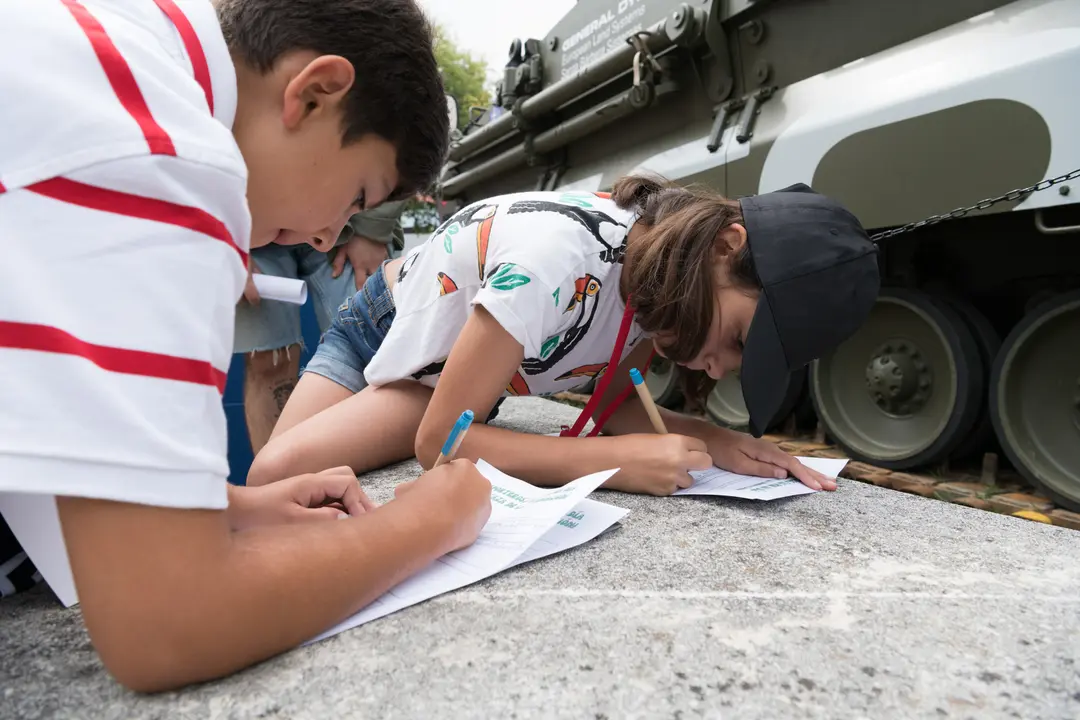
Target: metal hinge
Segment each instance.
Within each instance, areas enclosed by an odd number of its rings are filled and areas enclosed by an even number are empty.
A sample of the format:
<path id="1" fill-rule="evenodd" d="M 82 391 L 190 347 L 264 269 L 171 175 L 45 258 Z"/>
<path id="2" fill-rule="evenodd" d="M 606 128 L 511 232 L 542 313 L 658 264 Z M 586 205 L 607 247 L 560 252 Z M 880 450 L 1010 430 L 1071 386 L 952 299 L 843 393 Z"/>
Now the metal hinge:
<path id="1" fill-rule="evenodd" d="M 773 95 L 777 88 L 772 86 L 760 89 L 746 97 L 721 104 L 718 109 L 711 128 L 707 144 L 707 150 L 711 153 L 717 152 L 723 144 L 723 133 L 728 120 L 736 111 L 740 111 L 739 117 L 736 124 L 735 139 L 741 145 L 753 138 L 753 129 L 760 112 L 761 105 Z"/>

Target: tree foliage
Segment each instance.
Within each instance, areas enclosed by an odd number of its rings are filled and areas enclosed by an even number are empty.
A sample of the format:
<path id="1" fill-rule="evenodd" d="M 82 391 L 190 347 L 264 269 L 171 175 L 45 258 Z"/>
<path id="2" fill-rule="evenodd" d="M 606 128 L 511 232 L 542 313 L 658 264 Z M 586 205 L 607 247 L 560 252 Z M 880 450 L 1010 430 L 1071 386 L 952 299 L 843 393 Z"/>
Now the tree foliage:
<path id="1" fill-rule="evenodd" d="M 490 91 L 485 87 L 486 81 L 487 66 L 485 62 L 457 46 L 442 27 L 435 25 L 435 55 L 443 76 L 444 85 L 448 94 L 454 97 L 458 104 L 459 118 L 459 127 L 464 127 L 468 120 L 470 106 L 488 107 L 491 102 Z"/>
<path id="2" fill-rule="evenodd" d="M 402 221 L 409 226 L 409 232 L 426 235 L 432 233 L 437 227 L 441 221 L 439 210 L 436 202 L 431 196 L 418 196 L 412 198 L 405 204 L 402 214 Z"/>

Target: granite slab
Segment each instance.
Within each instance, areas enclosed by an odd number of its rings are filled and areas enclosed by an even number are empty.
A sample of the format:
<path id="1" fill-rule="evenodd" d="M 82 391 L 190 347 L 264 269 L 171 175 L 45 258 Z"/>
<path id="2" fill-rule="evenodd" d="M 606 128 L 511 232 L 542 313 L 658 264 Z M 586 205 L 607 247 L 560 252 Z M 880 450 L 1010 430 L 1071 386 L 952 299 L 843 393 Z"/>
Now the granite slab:
<path id="1" fill-rule="evenodd" d="M 87 640 L 77 611 L 64 611 L 45 589 L 0 602 L 0 716 L 7 718 L 383 718 L 763 718 L 1080 718 L 1080 533 L 841 479 L 840 490 L 767 503 L 709 498 L 651 498 L 601 491 L 592 497 L 632 510 L 618 529 L 584 546 L 510 571 L 256 666 L 227 679 L 157 696 L 140 696 L 122 689 L 104 672 Z M 575 409 L 536 398 L 505 402 L 498 424 L 536 433 L 551 432 L 577 415 Z M 416 476 L 418 465 L 407 462 L 361 478 L 375 500 L 387 500 L 397 482 Z"/>

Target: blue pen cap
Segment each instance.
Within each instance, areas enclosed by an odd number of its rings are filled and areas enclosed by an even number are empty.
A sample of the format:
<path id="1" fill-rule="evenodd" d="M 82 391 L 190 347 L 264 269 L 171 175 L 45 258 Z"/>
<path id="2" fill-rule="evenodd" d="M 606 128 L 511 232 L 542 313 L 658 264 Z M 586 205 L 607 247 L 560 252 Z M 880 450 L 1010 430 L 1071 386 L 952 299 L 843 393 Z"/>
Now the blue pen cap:
<path id="1" fill-rule="evenodd" d="M 442 455 L 449 455 L 459 434 L 469 426 L 474 420 L 474 412 L 470 409 L 463 412 L 455 424 L 448 436 L 441 450 Z"/>
<path id="2" fill-rule="evenodd" d="M 634 385 L 640 385 L 644 382 L 643 378 L 641 374 L 637 368 L 632 368 L 630 371 L 630 376 L 632 381 Z"/>

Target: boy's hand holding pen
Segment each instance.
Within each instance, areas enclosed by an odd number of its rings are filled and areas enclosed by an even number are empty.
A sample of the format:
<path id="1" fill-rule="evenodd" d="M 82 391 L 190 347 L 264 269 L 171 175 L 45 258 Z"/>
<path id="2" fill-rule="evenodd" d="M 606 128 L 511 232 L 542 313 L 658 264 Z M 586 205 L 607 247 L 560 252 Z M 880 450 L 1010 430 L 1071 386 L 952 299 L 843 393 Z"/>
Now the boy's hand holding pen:
<path id="1" fill-rule="evenodd" d="M 398 485 L 394 492 L 397 499 L 409 497 L 411 502 L 422 496 L 442 510 L 439 514 L 451 527 L 451 533 L 454 539 L 450 551 L 467 547 L 475 541 L 490 517 L 491 509 L 491 485 L 471 461 L 454 459 L 464 437 L 474 418 L 472 410 L 465 410 L 454 425 L 433 467 L 415 479 Z"/>

